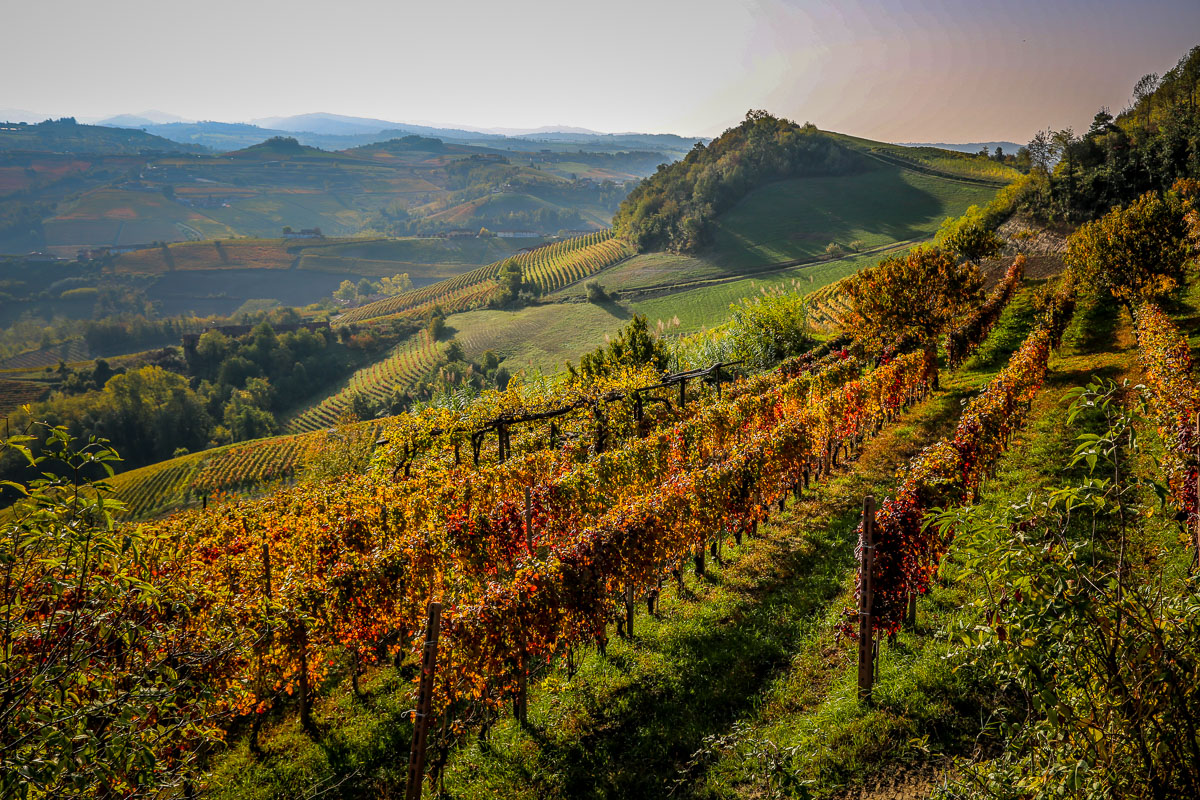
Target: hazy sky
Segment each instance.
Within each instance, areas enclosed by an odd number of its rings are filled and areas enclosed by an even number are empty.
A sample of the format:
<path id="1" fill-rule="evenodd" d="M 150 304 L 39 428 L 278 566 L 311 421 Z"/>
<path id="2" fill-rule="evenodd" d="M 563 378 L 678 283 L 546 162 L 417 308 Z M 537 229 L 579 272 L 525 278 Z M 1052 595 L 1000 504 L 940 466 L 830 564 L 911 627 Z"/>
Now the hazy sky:
<path id="1" fill-rule="evenodd" d="M 88 118 L 156 109 L 190 118 L 236 120 L 319 111 L 403 121 L 513 127 L 565 124 L 604 130 L 716 135 L 754 107 L 830 129 L 888 141 L 1024 141 L 1045 126 L 1084 128 L 1100 105 L 1122 108 L 1136 79 L 1146 72 L 1164 72 L 1200 39 L 1200 3 L 1195 0 L 961 0 L 609 0 L 602 2 L 511 0 L 289 0 L 3 0 L 5 66 L 0 74 L 0 108 Z"/>

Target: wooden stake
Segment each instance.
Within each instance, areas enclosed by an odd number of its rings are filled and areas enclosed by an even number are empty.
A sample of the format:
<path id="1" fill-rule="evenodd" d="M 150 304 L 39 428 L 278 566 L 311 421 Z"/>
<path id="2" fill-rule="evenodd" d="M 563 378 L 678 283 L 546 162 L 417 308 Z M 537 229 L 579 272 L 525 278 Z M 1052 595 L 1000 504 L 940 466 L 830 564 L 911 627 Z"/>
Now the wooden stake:
<path id="1" fill-rule="evenodd" d="M 632 586 L 627 586 L 625 590 L 626 633 L 629 640 L 633 641 L 634 621 L 635 612 L 634 603 L 634 590 Z"/>
<path id="2" fill-rule="evenodd" d="M 428 614 L 420 683 L 414 723 L 414 731 L 408 769 L 406 800 L 420 800 L 423 788 L 425 753 L 432 698 L 433 680 L 436 667 L 437 647 L 440 629 L 441 602 L 431 602 L 428 607 Z"/>
<path id="3" fill-rule="evenodd" d="M 875 502 L 873 496 L 864 497 L 861 552 L 859 612 L 859 644 L 858 689 L 860 701 L 871 703 L 874 678 L 874 663 L 872 614 L 873 596 L 872 575 L 874 555 L 874 545 L 873 532 L 875 512 Z"/>
<path id="4" fill-rule="evenodd" d="M 312 731 L 314 726 L 311 718 L 308 673 L 308 656 L 307 652 L 308 640 L 307 627 L 302 623 L 300 630 L 299 698 L 301 724 L 305 731 Z"/>
<path id="5" fill-rule="evenodd" d="M 527 542 L 527 548 L 531 555 L 533 551 L 532 514 L 531 501 L 531 495 L 529 486 L 524 488 L 524 530 Z"/>
<path id="6" fill-rule="evenodd" d="M 524 631 L 522 627 L 519 631 L 517 662 L 518 677 L 517 694 L 514 700 L 514 715 L 522 725 L 527 724 L 527 687 L 526 648 Z"/>

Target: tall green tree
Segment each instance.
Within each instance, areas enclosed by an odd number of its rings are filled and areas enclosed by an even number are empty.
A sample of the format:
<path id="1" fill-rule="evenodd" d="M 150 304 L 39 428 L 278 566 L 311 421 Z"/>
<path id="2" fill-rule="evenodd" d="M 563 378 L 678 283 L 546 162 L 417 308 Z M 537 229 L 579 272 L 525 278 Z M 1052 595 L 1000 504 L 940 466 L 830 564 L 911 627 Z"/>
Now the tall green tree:
<path id="1" fill-rule="evenodd" d="M 651 334 L 646 316 L 636 315 L 606 346 L 597 348 L 593 353 L 584 355 L 580 360 L 578 370 L 568 363 L 568 369 L 574 375 L 582 375 L 585 379 L 610 374 L 624 367 L 649 365 L 663 372 L 669 363 L 669 353 L 663 341 Z"/>

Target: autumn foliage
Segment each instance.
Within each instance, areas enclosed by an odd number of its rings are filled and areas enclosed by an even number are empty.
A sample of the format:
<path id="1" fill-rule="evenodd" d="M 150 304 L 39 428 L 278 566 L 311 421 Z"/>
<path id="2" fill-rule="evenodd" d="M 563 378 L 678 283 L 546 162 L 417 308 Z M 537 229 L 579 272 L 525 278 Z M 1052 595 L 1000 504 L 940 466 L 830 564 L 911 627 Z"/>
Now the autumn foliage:
<path id="1" fill-rule="evenodd" d="M 889 633 L 896 631 L 904 619 L 909 595 L 925 593 L 948 544 L 935 529 L 923 523 L 928 512 L 969 502 L 977 495 L 982 481 L 1005 449 L 1013 432 L 1019 428 L 1045 377 L 1052 345 L 1057 341 L 1074 311 L 1074 283 L 1067 277 L 1040 322 L 1013 355 L 1004 369 L 966 406 L 953 435 L 924 449 L 910 464 L 901 487 L 881 505 L 875 516 L 875 556 L 872 576 L 874 596 L 873 621 L 876 630 Z"/>

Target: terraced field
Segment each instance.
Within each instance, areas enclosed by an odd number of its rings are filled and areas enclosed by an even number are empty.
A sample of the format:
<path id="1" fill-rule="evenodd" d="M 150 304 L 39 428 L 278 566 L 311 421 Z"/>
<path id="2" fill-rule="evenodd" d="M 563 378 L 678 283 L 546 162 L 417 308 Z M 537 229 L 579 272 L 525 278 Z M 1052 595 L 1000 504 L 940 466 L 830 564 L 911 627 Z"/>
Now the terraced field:
<path id="1" fill-rule="evenodd" d="M 69 364 L 87 360 L 91 357 L 86 344 L 81 340 L 72 340 L 57 345 L 20 354 L 9 358 L 0 363 L 0 370 L 28 370 L 56 366 L 61 360 Z"/>
<path id="2" fill-rule="evenodd" d="M 0 415 L 10 412 L 25 404 L 35 402 L 42 399 L 48 392 L 48 387 L 43 384 L 28 381 L 0 379 Z"/>
<path id="3" fill-rule="evenodd" d="M 126 516 L 135 519 L 144 518 L 169 509 L 199 503 L 201 498 L 262 487 L 271 483 L 293 478 L 312 452 L 313 438 L 309 436 L 285 436 L 239 443 L 180 457 L 116 475 L 109 482 L 115 497 L 126 504 Z"/>
<path id="4" fill-rule="evenodd" d="M 523 268 L 525 280 L 536 283 L 544 295 L 579 281 L 634 255 L 635 251 L 625 240 L 613 237 L 610 230 L 592 234 L 543 247 L 517 257 Z"/>
<path id="5" fill-rule="evenodd" d="M 356 372 L 340 387 L 320 402 L 294 417 L 284 427 L 290 433 L 313 431 L 335 425 L 350 408 L 354 394 L 363 394 L 376 403 L 386 402 L 396 389 L 403 389 L 411 386 L 435 367 L 441 354 L 442 346 L 431 339 L 426 331 L 421 331 L 417 336 L 393 350 L 386 358 Z"/>
<path id="6" fill-rule="evenodd" d="M 609 230 L 570 239 L 518 254 L 514 257 L 526 272 L 526 277 L 549 291 L 586 277 L 621 261 L 633 254 L 632 249 L 622 241 L 614 238 Z M 447 310 L 465 310 L 472 306 L 463 304 L 465 296 L 476 297 L 476 293 L 463 293 L 463 290 L 488 285 L 495 287 L 494 280 L 503 262 L 495 262 L 447 280 L 355 308 L 342 315 L 338 321 L 342 323 L 358 322 L 397 314 L 428 306 L 435 302 Z"/>
<path id="7" fill-rule="evenodd" d="M 820 330 L 832 330 L 840 327 L 844 315 L 848 308 L 839 288 L 841 281 L 836 281 L 821 288 L 808 295 L 808 312 L 811 323 Z"/>

